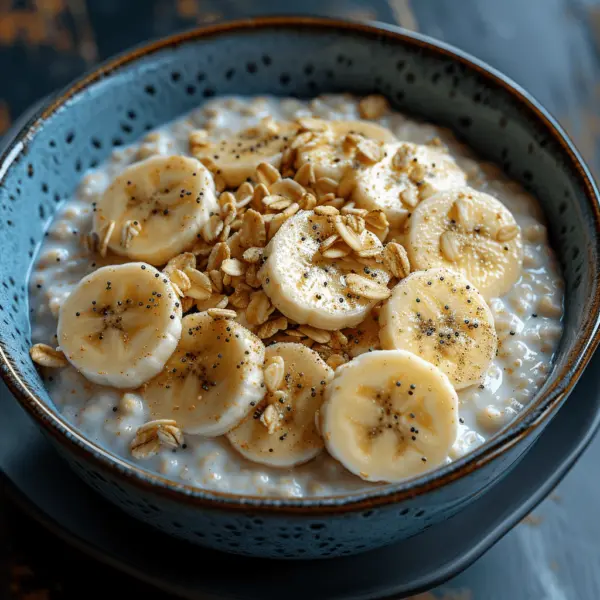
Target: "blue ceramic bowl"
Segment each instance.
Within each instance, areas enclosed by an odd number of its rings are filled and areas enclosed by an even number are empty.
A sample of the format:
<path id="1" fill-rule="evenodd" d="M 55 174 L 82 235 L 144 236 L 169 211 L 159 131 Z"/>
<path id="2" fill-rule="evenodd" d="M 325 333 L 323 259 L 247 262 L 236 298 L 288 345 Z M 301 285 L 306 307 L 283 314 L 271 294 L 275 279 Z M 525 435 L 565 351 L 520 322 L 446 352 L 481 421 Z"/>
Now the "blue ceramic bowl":
<path id="1" fill-rule="evenodd" d="M 397 28 L 322 19 L 288 17 L 239 21 L 192 31 L 131 51 L 102 66 L 49 101 L 16 135 L 0 159 L 0 354 L 2 375 L 18 400 L 83 480 L 130 514 L 172 535 L 225 551 L 278 558 L 309 558 L 350 554 L 409 537 L 458 512 L 507 473 L 527 451 L 571 391 L 598 343 L 598 257 L 600 246 L 600 216 L 597 191 L 579 155 L 556 122 L 526 92 L 494 70 L 448 46 Z M 270 499 L 203 491 L 148 472 L 90 442 L 58 415 L 29 356 L 27 273 L 43 234 L 59 203 L 73 191 L 85 170 L 103 161 L 115 146 L 131 143 L 143 133 L 198 106 L 206 98 L 221 94 L 277 94 L 309 96 L 328 91 L 381 92 L 399 109 L 452 128 L 483 156 L 495 161 L 541 199 L 566 280 L 565 330 L 553 371 L 528 408 L 503 431 L 468 456 L 416 479 L 352 495 L 314 499 Z"/>

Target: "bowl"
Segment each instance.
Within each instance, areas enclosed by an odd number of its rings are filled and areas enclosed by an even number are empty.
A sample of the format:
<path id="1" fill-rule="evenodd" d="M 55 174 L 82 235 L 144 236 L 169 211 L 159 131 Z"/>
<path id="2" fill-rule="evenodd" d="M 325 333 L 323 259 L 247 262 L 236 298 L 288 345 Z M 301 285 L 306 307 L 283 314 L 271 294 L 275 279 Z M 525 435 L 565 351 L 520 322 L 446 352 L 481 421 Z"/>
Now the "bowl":
<path id="1" fill-rule="evenodd" d="M 12 393 L 82 479 L 129 514 L 179 538 L 228 552 L 277 558 L 314 558 L 352 554 L 410 537 L 460 511 L 510 471 L 526 453 L 570 393 L 598 344 L 600 213 L 597 190 L 576 149 L 553 118 L 520 87 L 481 62 L 437 41 L 390 26 L 307 17 L 274 17 L 225 23 L 180 34 L 133 50 L 111 60 L 50 99 L 11 140 L 0 158 L 0 237 L 3 251 L 0 263 L 0 370 Z M 85 170 L 99 164 L 117 146 L 131 143 L 145 132 L 198 106 L 205 98 L 229 93 L 309 96 L 336 91 L 385 94 L 396 108 L 452 129 L 481 155 L 496 162 L 540 199 L 547 218 L 552 243 L 566 277 L 564 332 L 550 376 L 527 408 L 495 437 L 461 459 L 411 480 L 338 497 L 279 499 L 211 492 L 174 482 L 114 455 L 87 439 L 60 416 L 46 392 L 28 353 L 30 342 L 27 277 L 35 252 L 58 205 L 75 187 Z"/>

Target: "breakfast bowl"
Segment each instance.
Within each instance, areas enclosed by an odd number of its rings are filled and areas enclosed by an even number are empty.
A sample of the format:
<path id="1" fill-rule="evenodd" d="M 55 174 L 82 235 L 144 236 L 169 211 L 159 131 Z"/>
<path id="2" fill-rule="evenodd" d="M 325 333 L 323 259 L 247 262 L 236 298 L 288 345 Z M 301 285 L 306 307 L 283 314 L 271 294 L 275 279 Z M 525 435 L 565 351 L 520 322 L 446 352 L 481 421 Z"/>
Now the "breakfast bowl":
<path id="1" fill-rule="evenodd" d="M 579 155 L 558 124 L 521 88 L 483 63 L 437 41 L 393 27 L 316 18 L 275 17 L 220 24 L 173 36 L 118 56 L 51 98 L 8 144 L 0 160 L 0 235 L 4 251 L 0 266 L 0 347 L 2 376 L 17 399 L 73 469 L 89 485 L 131 515 L 173 536 L 227 552 L 275 558 L 318 558 L 352 554 L 408 538 L 457 513 L 484 492 L 494 494 L 493 486 L 523 457 L 572 390 L 597 345 L 598 301 L 597 271 L 600 224 L 597 189 Z M 48 393 L 64 377 L 51 368 L 68 361 L 78 365 L 64 332 L 85 329 L 84 320 L 65 323 L 64 312 L 75 318 L 73 286 L 57 292 L 56 283 L 68 272 L 80 273 L 73 252 L 55 241 L 80 239 L 101 256 L 92 268 L 123 269 L 124 278 L 143 276 L 188 286 L 196 271 L 169 262 L 180 250 L 136 263 L 105 259 L 115 221 L 103 240 L 75 227 L 77 206 L 63 205 L 82 181 L 90 219 L 103 219 L 104 204 L 97 204 L 97 177 L 85 175 L 106 165 L 122 186 L 138 185 L 133 170 L 123 180 L 118 166 L 161 160 L 163 137 L 151 131 L 188 114 L 183 132 L 201 155 L 207 145 L 205 129 L 193 131 L 195 115 L 218 122 L 222 115 L 213 103 L 220 97 L 265 96 L 267 106 L 284 106 L 276 97 L 287 97 L 303 134 L 323 127 L 319 111 L 357 110 L 364 119 L 391 108 L 427 123 L 398 118 L 402 132 L 416 130 L 412 140 L 437 153 L 446 131 L 453 131 L 456 148 L 467 146 L 505 172 L 465 156 L 460 163 L 473 186 L 479 177 L 517 214 L 533 194 L 543 209 L 531 208 L 534 225 L 502 226 L 501 250 L 527 263 L 529 283 L 513 289 L 510 304 L 521 315 L 502 318 L 504 306 L 490 301 L 494 314 L 483 308 L 478 320 L 505 332 L 497 355 L 507 361 L 496 368 L 495 380 L 507 379 L 510 392 L 502 393 L 505 409 L 482 406 L 474 418 L 483 427 L 495 427 L 488 439 L 463 436 L 462 451 L 434 468 L 415 469 L 407 478 L 379 477 L 352 468 L 352 448 L 340 450 L 349 439 L 333 431 L 331 414 L 344 410 L 353 388 L 345 366 L 335 372 L 342 399 L 329 390 L 315 429 L 321 431 L 331 454 L 345 466 L 321 469 L 319 486 L 311 486 L 310 468 L 268 493 L 271 475 L 218 465 L 229 442 L 248 457 L 248 443 L 239 442 L 239 429 L 207 429 L 197 420 L 185 432 L 227 433 L 229 441 L 215 448 L 206 444 L 195 458 L 205 466 L 205 484 L 195 482 L 186 468 L 171 476 L 186 446 L 172 416 L 158 411 L 137 426 L 115 431 L 112 413 L 135 412 L 138 401 L 133 393 L 78 405 L 80 375 L 67 377 L 63 389 L 76 400 L 55 402 Z M 260 186 L 239 175 L 238 165 L 214 169 L 207 177 L 201 163 L 192 183 L 223 194 L 226 187 Z M 427 222 L 455 188 L 430 195 L 412 213 L 403 209 L 403 219 Z M 367 216 L 367 211 L 338 213 L 335 194 L 322 193 L 322 216 Z M 322 335 L 323 322 L 297 319 L 309 337 L 321 345 L 335 334 Z M 365 384 L 377 377 L 382 351 L 363 354 Z M 367 163 L 373 160 L 374 146 L 349 129 L 344 140 L 355 144 Z M 138 222 L 130 220 L 123 232 L 123 248 L 140 248 Z M 531 365 L 538 377 L 519 376 L 518 369 L 538 351 L 552 358 Z M 252 380 L 235 376 L 243 360 L 228 373 L 252 405 Z M 534 285 L 537 271 L 552 271 L 555 279 L 542 282 L 546 300 L 542 303 Z M 517 339 L 521 331 L 535 330 L 539 345 L 533 353 Z M 447 375 L 435 375 L 440 394 L 458 402 Z M 233 319 L 224 305 L 212 304 L 207 314 L 216 321 Z M 252 105 L 229 99 L 226 110 L 253 116 Z M 213 241 L 225 229 L 221 221 L 216 235 L 202 225 L 199 257 L 208 237 Z M 49 227 L 56 213 L 67 210 L 74 220 Z M 408 357 L 417 375 L 432 367 L 421 359 Z M 163 443 L 168 449 L 159 463 L 144 463 Z M 164 327 L 181 318 L 182 293 Z M 45 333 L 59 314 L 59 342 Z M 471 202 L 484 202 L 485 192 L 459 192 Z M 234 279 L 242 262 L 234 259 L 225 274 Z M 221 160 L 210 144 L 203 164 Z M 353 483 L 337 488 L 327 481 L 338 476 Z M 327 363 L 315 357 L 324 373 L 333 373 L 330 354 Z M 515 245 L 519 228 L 527 238 L 524 251 Z M 94 384 L 106 384 L 106 371 L 95 370 Z M 456 389 L 472 383 L 453 372 Z M 268 278 L 262 282 L 268 297 L 276 296 Z M 397 240 L 412 235 L 401 222 Z M 137 381 L 115 385 L 126 390 L 146 382 Z M 109 429 L 117 441 L 113 448 L 103 436 Z M 394 318 L 381 309 L 382 327 Z M 275 167 L 261 166 L 265 182 Z M 263 250 L 248 243 L 245 247 L 261 257 Z M 364 105 L 341 93 L 368 98 Z M 291 216 L 300 220 L 314 205 Z M 167 264 L 164 278 L 153 266 Z M 253 483 L 240 488 L 245 472 Z M 126 439 L 132 455 L 120 451 Z M 400 349 L 393 360 L 408 360 Z M 245 235 L 256 235 L 250 221 Z M 322 176 L 322 185 L 331 185 L 331 177 Z M 487 306 L 478 292 L 473 301 Z M 90 434 L 93 422 L 102 436 Z M 418 259 L 413 241 L 411 263 Z M 285 315 L 289 305 L 276 307 Z M 520 358 L 510 353 L 520 346 Z M 104 356 L 106 366 L 116 356 Z"/>

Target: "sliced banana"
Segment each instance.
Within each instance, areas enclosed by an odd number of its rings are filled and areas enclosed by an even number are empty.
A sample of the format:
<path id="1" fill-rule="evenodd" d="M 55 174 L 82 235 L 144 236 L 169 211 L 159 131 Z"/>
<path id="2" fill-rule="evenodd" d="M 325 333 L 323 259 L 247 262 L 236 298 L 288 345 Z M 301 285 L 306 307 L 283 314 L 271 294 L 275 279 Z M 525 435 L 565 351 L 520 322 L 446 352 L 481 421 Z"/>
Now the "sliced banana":
<path id="1" fill-rule="evenodd" d="M 443 267 L 413 273 L 395 286 L 391 296 L 381 309 L 379 319 L 381 344 L 384 349 L 402 349 L 411 351 L 439 368 L 446 374 L 456 390 L 481 382 L 497 351 L 497 338 L 492 314 L 486 302 L 472 284 L 459 274 Z"/>
<path id="2" fill-rule="evenodd" d="M 486 300 L 501 296 L 508 291 L 519 278 L 522 265 L 523 248 L 520 229 L 510 211 L 494 197 L 467 187 L 439 193 L 421 202 L 412 213 L 406 238 L 407 249 L 413 270 L 428 269 L 434 267 L 446 267 L 460 272 L 476 287 Z"/>
<path id="3" fill-rule="evenodd" d="M 396 142 L 397 139 L 390 130 L 370 121 L 329 121 L 313 119 L 314 125 L 313 137 L 303 146 L 298 149 L 295 168 L 300 169 L 305 163 L 310 163 L 313 167 L 316 178 L 328 178 L 338 182 L 351 167 L 361 164 L 357 159 L 358 150 L 357 145 L 360 137 L 380 143 Z M 350 134 L 350 138 L 346 137 Z"/>
<path id="4" fill-rule="evenodd" d="M 381 209 L 385 212 L 391 228 L 398 228 L 403 224 L 409 214 L 420 201 L 436 192 L 466 185 L 466 176 L 444 147 L 419 145 L 407 142 L 388 144 L 384 147 L 384 159 L 372 165 L 364 167 L 357 172 L 352 197 L 357 206 L 370 210 Z"/>
<path id="5" fill-rule="evenodd" d="M 101 240 L 105 240 L 109 249 L 118 254 L 127 256 L 134 260 L 142 260 L 158 267 L 193 244 L 201 228 L 219 208 L 216 200 L 214 182 L 208 170 L 196 159 L 177 155 L 173 156 L 157 156 L 134 164 L 123 171 L 110 185 L 99 202 L 94 215 L 94 230 Z"/>
<path id="6" fill-rule="evenodd" d="M 183 432 L 190 434 L 199 434 L 211 437 L 222 435 L 237 425 L 263 399 L 265 392 L 262 369 L 265 353 L 265 346 L 255 335 L 233 320 L 235 312 L 219 309 L 210 309 L 205 312 L 191 314 L 183 318 L 181 340 L 162 372 L 139 390 L 149 409 L 153 419 L 175 419 Z"/>
<path id="7" fill-rule="evenodd" d="M 159 375 L 145 385 L 140 392 L 148 406 L 153 419 L 175 419 L 178 425 L 185 433 L 212 436 L 222 435 L 237 425 L 263 398 L 266 392 L 263 380 L 264 345 L 257 337 L 231 318 L 235 316 L 234 312 L 214 309 L 189 315 L 183 318 L 181 340 L 176 350 Z"/>
<path id="8" fill-rule="evenodd" d="M 300 324 L 307 324 L 321 329 L 334 330 L 358 325 L 377 302 L 390 296 L 387 286 L 391 275 L 378 265 L 366 266 L 359 259 L 358 255 L 340 238 L 330 247 L 331 236 L 338 235 L 336 225 L 339 215 L 333 216 L 318 215 L 313 211 L 300 211 L 284 223 L 266 248 L 263 256 L 267 259 L 259 273 L 265 291 L 274 306 L 288 318 Z M 378 252 L 382 245 L 375 235 L 365 229 L 361 234 L 353 233 L 352 242 L 369 251 Z M 340 251 L 329 258 L 323 255 L 333 248 Z"/>
<path id="9" fill-rule="evenodd" d="M 448 378 L 436 367 L 410 352 L 403 350 L 383 351 L 363 354 L 338 369 L 334 378 L 327 387 L 324 402 L 320 411 L 320 427 L 328 452 L 350 471 L 367 481 L 384 482 L 396 482 L 421 473 L 444 463 L 457 436 L 458 397 Z"/>
<path id="10" fill-rule="evenodd" d="M 296 124 L 288 122 L 273 122 L 269 120 L 263 123 L 218 140 L 207 140 L 202 144 L 190 147 L 192 154 L 207 166 L 212 172 L 217 173 L 223 178 L 227 187 L 236 188 L 249 178 L 253 178 L 257 167 L 260 163 L 269 163 L 278 169 L 281 163 L 283 151 L 293 138 L 298 129 Z"/>
<path id="11" fill-rule="evenodd" d="M 181 306 L 168 278 L 150 265 L 143 263 L 128 263 L 122 265 L 102 267 L 81 280 L 60 308 L 58 322 L 58 339 L 61 350 L 78 371 L 94 383 L 121 388 L 134 388 L 144 383 L 159 373 L 175 349 L 181 335 Z"/>
<path id="12" fill-rule="evenodd" d="M 267 368 L 276 362 L 280 363 L 269 373 L 271 382 L 275 376 L 275 389 L 269 392 L 263 403 L 237 427 L 227 434 L 228 439 L 236 450 L 252 461 L 277 467 L 289 467 L 309 461 L 323 450 L 323 442 L 316 428 L 315 415 L 322 403 L 325 386 L 333 376 L 333 372 L 315 351 L 296 343 L 280 343 L 268 346 L 265 356 Z"/>

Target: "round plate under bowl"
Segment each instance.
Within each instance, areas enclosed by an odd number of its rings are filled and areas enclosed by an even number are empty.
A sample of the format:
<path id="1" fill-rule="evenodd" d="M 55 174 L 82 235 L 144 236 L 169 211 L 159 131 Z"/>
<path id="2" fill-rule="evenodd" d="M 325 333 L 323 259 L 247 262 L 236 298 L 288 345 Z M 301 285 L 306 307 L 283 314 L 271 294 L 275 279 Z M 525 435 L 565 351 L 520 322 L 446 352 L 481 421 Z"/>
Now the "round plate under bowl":
<path id="1" fill-rule="evenodd" d="M 174 536 L 211 547 L 247 555 L 294 558 L 344 556 L 404 539 L 391 564 L 396 574 L 399 552 L 407 567 L 414 562 L 413 541 L 429 528 L 445 523 L 505 477 L 530 448 L 573 387 L 596 346 L 600 297 L 597 276 L 600 218 L 595 187 L 575 151 L 542 108 L 509 81 L 474 60 L 425 38 L 388 27 L 305 18 L 276 18 L 219 25 L 165 40 L 115 60 L 64 93 L 32 125 L 34 130 L 16 137 L 4 153 L 1 205 L 11 216 L 0 223 L 0 233 L 10 260 L 0 261 L 5 283 L 1 289 L 2 341 L 0 371 L 17 397 L 80 476 L 126 512 Z M 269 91 L 308 95 L 345 88 L 360 94 L 382 89 L 402 109 L 413 109 L 450 128 L 463 124 L 465 141 L 513 174 L 510 165 L 520 165 L 516 177 L 544 200 L 549 227 L 566 275 L 565 328 L 554 369 L 530 406 L 499 434 L 468 455 L 418 479 L 335 498 L 306 499 L 241 496 L 203 490 L 175 482 L 115 456 L 88 439 L 58 415 L 29 356 L 29 323 L 25 281 L 34 248 L 61 198 L 70 193 L 83 172 L 105 158 L 113 145 L 129 144 L 145 130 L 197 106 L 199 98 L 241 91 L 248 94 Z M 39 218 L 32 219 L 27 199 L 36 198 Z M 286 589 L 296 580 L 294 567 L 285 567 L 289 572 Z M 317 69 L 306 81 L 306 66 Z M 463 539 L 467 525 L 453 533 Z M 124 128 L 121 117 L 137 122 Z M 506 489 L 520 498 L 521 488 Z M 69 98 L 68 110 L 57 110 Z M 239 70 L 240 56 L 248 67 Z"/>
<path id="2" fill-rule="evenodd" d="M 600 423 L 600 356 L 596 354 L 569 401 L 563 406 L 532 449 L 508 475 L 459 514 L 406 541 L 352 557 L 312 561 L 277 561 L 273 569 L 265 565 L 266 560 L 232 556 L 178 541 L 129 517 L 86 486 L 58 456 L 48 442 L 2 385 L 0 399 L 0 467 L 9 482 L 8 488 L 25 509 L 58 535 L 97 559 L 173 594 L 192 600 L 279 599 L 283 588 L 288 600 L 323 597 L 332 600 L 396 599 L 436 585 L 465 569 L 504 535 L 541 501 L 563 477 L 588 444 Z M 236 573 L 236 578 L 222 578 L 223 568 Z M 269 572 L 268 583 L 256 573 Z M 314 581 L 319 581 L 319 589 L 315 590 Z"/>

